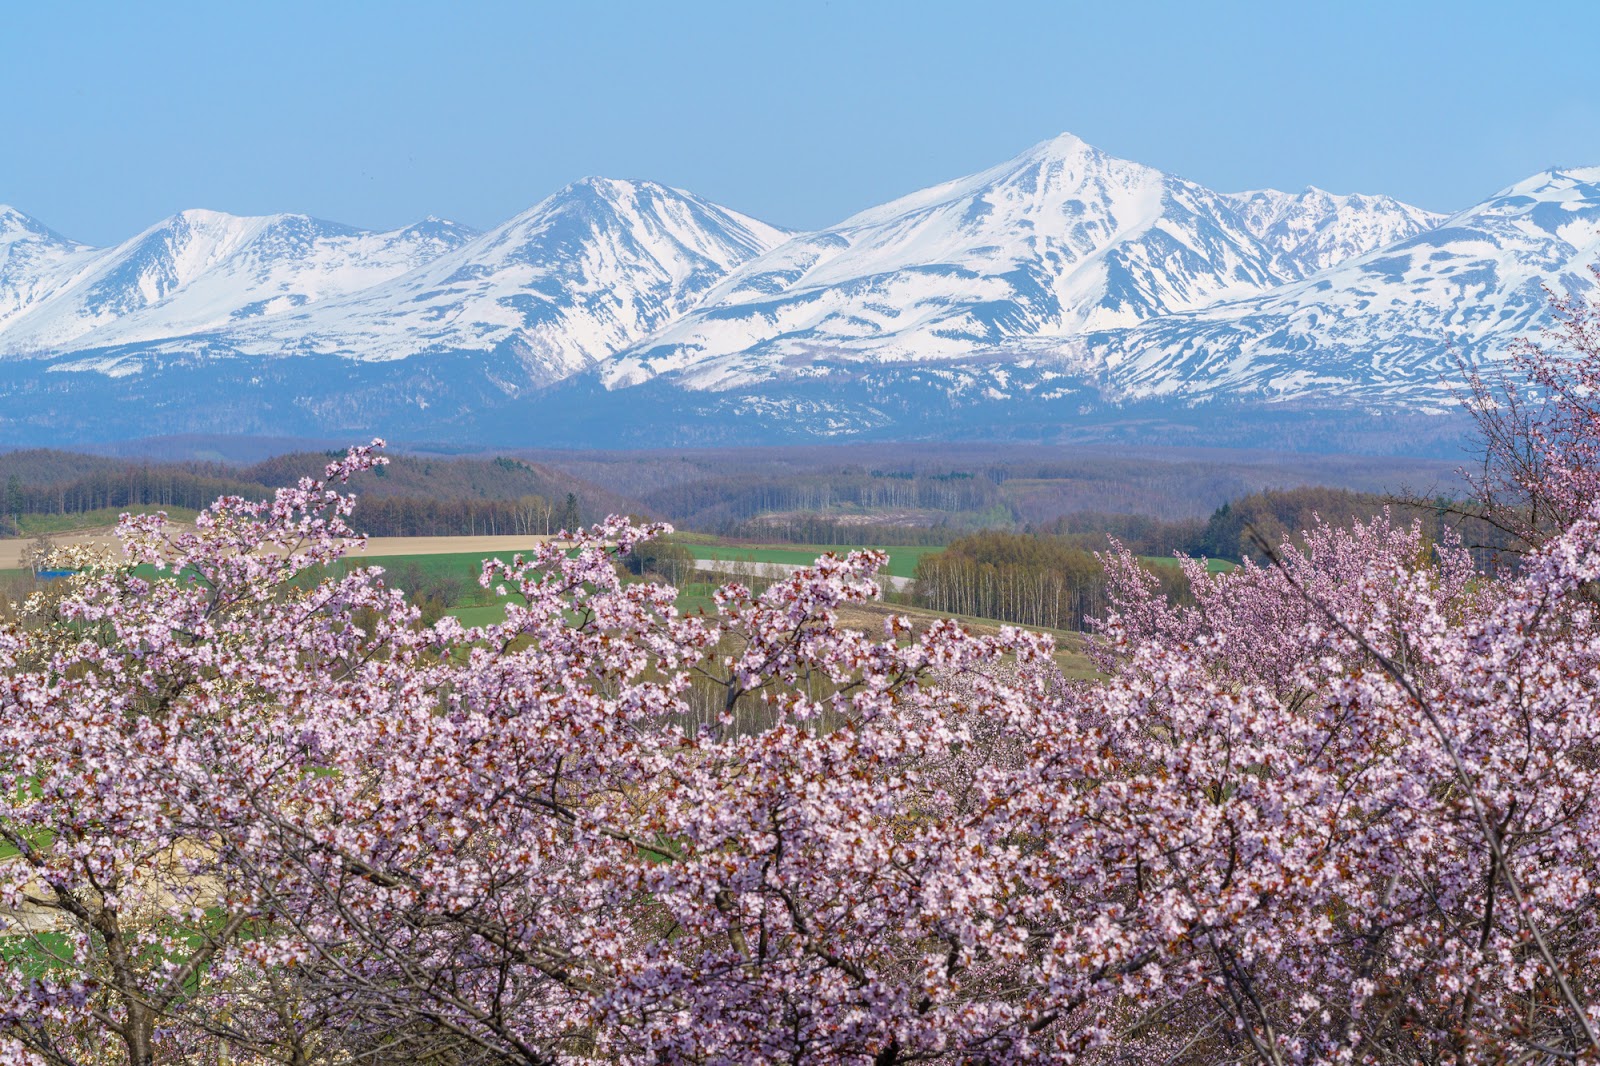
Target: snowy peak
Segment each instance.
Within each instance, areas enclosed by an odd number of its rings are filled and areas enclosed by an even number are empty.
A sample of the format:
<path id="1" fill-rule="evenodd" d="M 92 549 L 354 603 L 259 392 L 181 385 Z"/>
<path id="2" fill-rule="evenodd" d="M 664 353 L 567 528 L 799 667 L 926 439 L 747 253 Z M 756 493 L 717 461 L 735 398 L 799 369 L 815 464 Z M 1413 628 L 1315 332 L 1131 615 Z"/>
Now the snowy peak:
<path id="1" fill-rule="evenodd" d="M 1214 306 L 1182 319 L 1149 322 L 1129 331 L 1093 338 L 1088 346 L 1101 362 L 1116 394 L 1134 397 L 1175 395 L 1278 399 L 1357 397 L 1373 402 L 1454 407 L 1448 382 L 1457 376 L 1457 360 L 1492 361 L 1503 357 L 1517 339 L 1532 335 L 1550 322 L 1547 290 L 1574 293 L 1594 288 L 1592 269 L 1600 265 L 1600 167 L 1538 173 L 1429 228 L 1253 298 Z"/>
<path id="2" fill-rule="evenodd" d="M 1588 200 L 1592 198 L 1595 189 L 1600 188 L 1600 166 L 1592 167 L 1554 168 L 1539 172 L 1499 191 L 1488 203 L 1525 197 L 1542 200 L 1559 201 Z"/>
<path id="3" fill-rule="evenodd" d="M 208 210 L 187 210 L 162 221 L 110 253 L 79 305 L 95 322 L 111 319 L 154 305 L 229 259 L 269 228 L 275 219 L 238 217 Z M 292 241 L 279 241 L 275 252 L 293 254 Z"/>
<path id="4" fill-rule="evenodd" d="M 480 235 L 478 231 L 462 224 L 435 216 L 429 215 L 422 221 L 395 232 L 398 239 L 420 243 L 433 242 L 443 250 L 448 250 L 462 245 Z"/>
<path id="5" fill-rule="evenodd" d="M 611 386 L 636 383 L 661 373 L 690 372 L 704 388 L 760 377 L 817 357 L 898 361 L 955 358 L 1005 343 L 1009 338 L 1063 336 L 1122 325 L 1256 293 L 1286 279 L 1273 269 L 1274 256 L 1244 225 L 1233 202 L 1203 187 L 1144 165 L 1110 156 L 1069 134 L 1035 145 L 1004 164 L 873 207 L 823 231 L 798 237 L 738 269 L 689 316 L 623 356 L 606 373 Z"/>
<path id="6" fill-rule="evenodd" d="M 8 204 L 0 204 L 0 247 L 26 242 L 73 248 L 81 246 L 53 231 L 34 218 Z"/>
<path id="7" fill-rule="evenodd" d="M 407 273 L 292 316 L 269 319 L 228 335 L 227 342 L 250 354 L 281 350 L 286 343 L 298 350 L 385 361 L 441 350 L 495 352 L 513 357 L 532 383 L 548 383 L 589 367 L 683 314 L 735 267 L 788 238 L 787 232 L 689 194 L 654 182 L 586 178 L 569 185 L 513 219 Z"/>
<path id="8" fill-rule="evenodd" d="M 31 354 L 146 341 L 224 327 L 236 321 L 295 308 L 368 287 L 436 258 L 470 239 L 471 231 L 443 221 L 388 233 L 373 233 L 300 215 L 239 216 L 197 208 L 171 216 L 117 247 L 95 250 L 76 245 L 50 246 L 52 262 L 29 265 L 36 284 L 0 286 L 0 353 Z"/>
<path id="9" fill-rule="evenodd" d="M 1386 196 L 1338 195 L 1312 186 L 1298 194 L 1263 189 L 1229 195 L 1249 231 L 1271 251 L 1276 272 L 1290 278 L 1303 277 L 1437 226 L 1446 216 L 1424 210 Z"/>
<path id="10" fill-rule="evenodd" d="M 1043 142 L 998 166 L 900 198 L 852 216 L 826 231 L 845 237 L 854 247 L 870 249 L 874 258 L 859 273 L 871 273 L 874 269 L 930 265 L 971 255 L 986 256 L 998 262 L 1050 242 L 1061 252 L 1079 259 L 1109 245 L 1118 236 L 1148 225 L 1159 214 L 1165 175 L 1152 168 L 1106 155 L 1070 134 Z"/>
<path id="11" fill-rule="evenodd" d="M 489 233 L 467 254 L 479 261 L 496 259 L 554 266 L 554 256 L 573 251 L 610 258 L 610 268 L 621 266 L 623 257 L 643 257 L 669 273 L 697 260 L 722 272 L 783 241 L 789 233 L 683 192 L 652 182 L 588 177 L 573 183 Z"/>
<path id="12" fill-rule="evenodd" d="M 0 336 L 8 323 L 70 282 L 92 250 L 54 232 L 32 217 L 7 205 L 0 205 Z"/>
<path id="13" fill-rule="evenodd" d="M 1064 200 L 1083 185 L 1100 179 L 1106 171 L 1122 172 L 1124 184 L 1160 180 L 1160 172 L 1144 165 L 1111 157 L 1071 134 L 1064 134 L 1038 143 L 1009 160 L 978 172 L 914 192 L 855 214 L 830 229 L 847 230 L 876 226 L 928 211 L 985 201 L 994 194 L 1013 201 L 1031 198 Z"/>

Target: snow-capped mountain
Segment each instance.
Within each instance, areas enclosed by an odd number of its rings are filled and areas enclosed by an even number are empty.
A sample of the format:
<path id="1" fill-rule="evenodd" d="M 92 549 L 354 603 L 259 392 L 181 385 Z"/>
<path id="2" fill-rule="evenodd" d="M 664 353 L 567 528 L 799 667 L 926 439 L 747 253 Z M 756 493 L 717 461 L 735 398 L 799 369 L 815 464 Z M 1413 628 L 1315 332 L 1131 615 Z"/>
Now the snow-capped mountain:
<path id="1" fill-rule="evenodd" d="M 1331 266 L 1437 226 L 1446 216 L 1405 204 L 1388 196 L 1337 195 L 1311 186 L 1298 195 L 1265 189 L 1228 195 L 1249 231 L 1273 253 L 1274 272 L 1286 278 L 1302 278 Z"/>
<path id="2" fill-rule="evenodd" d="M 93 250 L 53 232 L 41 223 L 9 206 L 0 205 L 0 330 L 23 312 L 41 303 L 70 282 Z"/>
<path id="3" fill-rule="evenodd" d="M 0 208 L 0 248 L 6 256 L 0 267 L 0 355 L 39 355 L 148 342 L 228 327 L 254 317 L 269 316 L 370 287 L 439 257 L 473 237 L 472 230 L 437 218 L 390 233 L 372 233 L 295 214 L 243 217 L 201 210 L 182 211 L 112 249 L 92 249 L 63 239 L 14 210 Z"/>
<path id="4" fill-rule="evenodd" d="M 1247 229 L 1229 201 L 1204 188 L 1141 165 L 1113 158 L 1065 134 L 984 172 L 903 197 L 789 242 L 734 271 L 693 313 L 614 362 L 607 372 L 611 385 L 634 384 L 658 373 L 685 370 L 698 387 L 719 387 L 819 357 L 907 362 L 956 358 L 1015 337 L 1067 335 L 1125 324 L 1263 290 L 1283 280 L 1271 271 L 1271 255 Z"/>
<path id="5" fill-rule="evenodd" d="M 1116 395 L 1251 398 L 1273 400 L 1305 397 L 1360 399 L 1372 403 L 1449 406 L 1458 360 L 1492 361 L 1547 322 L 1547 289 L 1571 293 L 1592 290 L 1600 260 L 1600 168 L 1548 170 L 1511 186 L 1437 226 L 1258 297 L 1082 339 L 1077 354 L 1098 364 L 1105 387 Z"/>
<path id="6" fill-rule="evenodd" d="M 1135 411 L 1224 410 L 1235 423 L 1289 416 L 1297 433 L 1309 409 L 1374 412 L 1447 409 L 1455 355 L 1491 360 L 1547 321 L 1544 288 L 1582 289 L 1600 255 L 1600 169 L 1547 171 L 1448 218 L 1381 196 L 1275 192 L 1220 193 L 1061 135 L 993 168 L 891 201 L 816 232 L 792 233 L 655 182 L 584 178 L 482 235 L 435 218 L 391 233 L 372 233 L 294 215 L 248 218 L 186 211 L 111 249 L 84 247 L 11 208 L 0 208 L 0 441 L 102 439 L 160 432 L 385 433 L 482 443 L 809 439 L 844 436 L 1053 435 Z"/>
<path id="7" fill-rule="evenodd" d="M 445 350 L 511 353 L 526 371 L 528 385 L 546 384 L 590 367 L 681 315 L 737 266 L 786 240 L 788 232 L 654 182 L 588 178 L 571 184 L 523 214 L 411 272 L 298 315 L 262 321 L 218 339 L 245 354 L 272 355 L 285 350 L 343 355 L 360 360 L 392 360 Z"/>
<path id="8" fill-rule="evenodd" d="M 614 388 L 673 371 L 688 387 L 719 389 L 778 375 L 817 359 L 916 363 L 961 357 L 1017 341 L 1080 336 L 1260 293 L 1326 264 L 1426 229 L 1435 217 L 1388 198 L 1338 197 L 1319 191 L 1225 195 L 1147 166 L 1110 156 L 1070 135 L 1061 135 L 982 173 L 937 186 L 866 211 L 825 230 L 796 238 L 734 271 L 695 311 L 612 362 L 605 374 Z"/>

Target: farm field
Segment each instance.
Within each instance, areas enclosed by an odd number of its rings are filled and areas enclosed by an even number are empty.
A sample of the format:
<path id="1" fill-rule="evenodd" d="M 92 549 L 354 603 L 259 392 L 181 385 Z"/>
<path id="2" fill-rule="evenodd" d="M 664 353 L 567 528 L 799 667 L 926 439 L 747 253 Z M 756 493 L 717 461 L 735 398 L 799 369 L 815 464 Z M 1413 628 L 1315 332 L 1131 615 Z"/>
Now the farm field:
<path id="1" fill-rule="evenodd" d="M 485 595 L 477 584 L 483 561 L 489 558 L 511 559 L 516 550 L 480 550 L 473 551 L 382 555 L 352 554 L 349 560 L 364 565 L 378 565 L 391 572 L 414 567 L 430 579 L 451 579 L 466 583 L 474 597 Z M 826 551 L 848 551 L 840 548 L 796 549 L 747 549 L 716 545 L 692 544 L 690 548 L 696 557 L 737 562 L 767 562 L 794 565 L 809 564 Z M 503 614 L 501 604 L 492 601 L 465 603 L 445 611 L 468 625 L 481 625 L 499 621 Z M 719 583 L 710 581 L 689 581 L 682 585 L 678 601 L 680 611 L 712 610 L 712 595 Z M 909 557 L 892 557 L 885 573 L 908 578 L 921 554 L 937 549 L 911 548 L 894 551 L 917 553 Z M 437 541 L 465 540 L 470 538 L 428 538 Z"/>
<path id="2" fill-rule="evenodd" d="M 444 556 L 475 555 L 481 559 L 493 555 L 507 558 L 519 551 L 531 551 L 537 544 L 553 539 L 544 535 L 503 535 L 497 536 L 370 537 L 364 550 L 351 553 L 348 558 L 374 562 L 379 558 L 421 556 Z"/>
<path id="3" fill-rule="evenodd" d="M 1211 574 L 1227 572 L 1237 568 L 1238 564 L 1222 559 L 1206 559 L 1206 570 Z M 1141 555 L 1140 560 L 1145 563 L 1160 566 L 1170 566 L 1175 567 L 1179 565 L 1179 560 L 1174 556 L 1148 555 Z"/>
<path id="4" fill-rule="evenodd" d="M 383 566 L 391 571 L 414 564 L 431 577 L 448 577 L 471 581 L 474 593 L 483 560 L 494 556 L 509 560 L 517 549 L 478 543 L 516 538 L 445 538 L 406 538 L 428 549 L 404 554 L 371 555 L 372 550 L 398 542 L 399 538 L 372 539 L 368 554 L 350 557 L 363 563 Z M 852 550 L 843 546 L 749 546 L 717 542 L 710 538 L 683 537 L 685 544 L 697 558 L 804 565 L 823 553 Z M 876 635 L 889 614 L 901 614 L 922 625 L 946 614 L 900 604 L 879 603 L 853 606 L 840 613 L 842 624 Z M 1083 634 L 1041 629 L 1057 638 L 1057 662 L 1069 679 L 1098 676 L 1083 648 Z M 718 586 L 716 582 L 690 581 L 681 586 L 676 606 L 686 613 L 714 610 L 712 595 Z M 501 602 L 456 605 L 445 612 L 469 626 L 495 623 L 504 616 Z M 883 547 L 891 555 L 885 574 L 910 577 L 922 556 L 942 549 L 938 547 Z M 980 633 L 995 631 L 1001 623 L 986 619 L 954 616 Z M 477 551 L 447 551 L 469 541 Z M 528 538 L 521 538 L 520 548 L 529 548 Z"/>
<path id="5" fill-rule="evenodd" d="M 44 535 L 59 538 L 66 534 L 78 534 L 98 535 L 108 532 L 123 513 L 153 513 L 158 510 L 166 512 L 174 523 L 192 523 L 198 512 L 193 509 L 174 506 L 160 507 L 136 507 L 110 507 L 91 511 L 62 514 L 26 514 L 19 517 L 18 522 L 22 535 L 29 538 Z"/>
<path id="6" fill-rule="evenodd" d="M 481 589 L 477 583 L 484 560 L 495 557 L 508 561 L 519 551 L 528 551 L 549 537 L 536 536 L 369 538 L 365 550 L 347 555 L 346 565 L 376 565 L 392 573 L 404 570 L 431 580 L 452 580 L 463 585 L 467 601 L 452 606 L 444 612 L 469 626 L 490 624 L 502 620 L 504 607 L 500 599 Z M 849 552 L 849 546 L 744 545 L 704 536 L 688 535 L 677 538 L 699 559 L 804 565 L 829 552 Z M 898 604 L 876 604 L 851 607 L 840 618 L 848 626 L 876 634 L 887 616 L 901 613 L 920 623 L 946 616 L 930 610 Z M 1057 661 L 1069 677 L 1095 677 L 1094 667 L 1083 652 L 1083 635 L 1064 631 L 1040 630 L 1055 635 L 1058 645 Z M 883 573 L 910 579 L 921 557 L 943 549 L 930 546 L 885 546 L 890 560 Z M 676 606 L 686 613 L 714 610 L 712 596 L 719 583 L 693 579 L 681 586 Z M 31 540 L 0 540 L 0 577 L 26 575 L 20 561 Z M 112 549 L 118 542 L 104 529 L 54 537 L 58 544 L 94 543 Z M 986 619 L 955 616 L 979 632 L 993 631 L 1000 623 Z M 1175 560 L 1153 556 L 1149 562 L 1176 565 Z M 1232 565 L 1213 560 L 1212 569 L 1226 569 Z"/>
<path id="7" fill-rule="evenodd" d="M 846 553 L 859 547 L 875 547 L 889 554 L 889 562 L 882 572 L 888 575 L 909 578 L 914 576 L 915 569 L 922 556 L 944 550 L 936 546 L 899 546 L 747 545 L 728 542 L 715 538 L 693 535 L 684 535 L 676 538 L 698 558 L 720 560 L 807 565 L 826 552 Z"/>
<path id="8" fill-rule="evenodd" d="M 549 538 L 542 535 L 505 536 L 374 537 L 368 539 L 365 550 L 350 553 L 349 559 L 372 563 L 403 558 L 468 557 L 482 559 L 496 554 L 508 558 L 518 551 L 527 551 Z M 119 543 L 108 526 L 103 528 L 79 530 L 51 536 L 57 545 L 92 544 L 112 549 Z M 0 570 L 19 570 L 33 542 L 30 538 L 0 538 Z M 441 562 L 433 565 L 452 567 L 457 563 Z"/>
<path id="9" fill-rule="evenodd" d="M 32 538 L 0 538 L 0 571 L 23 571 L 25 557 L 34 544 Z M 62 546 L 90 544 L 114 550 L 118 542 L 108 529 L 84 531 L 53 537 L 54 543 Z"/>
<path id="10" fill-rule="evenodd" d="M 464 579 L 476 584 L 484 561 L 495 557 L 509 563 L 518 552 L 529 552 L 532 546 L 524 539 L 518 547 L 429 552 L 351 553 L 345 557 L 346 564 L 352 566 L 379 566 L 391 571 L 403 566 L 414 566 L 428 577 L 452 577 Z M 454 538 L 436 538 L 443 541 Z"/>

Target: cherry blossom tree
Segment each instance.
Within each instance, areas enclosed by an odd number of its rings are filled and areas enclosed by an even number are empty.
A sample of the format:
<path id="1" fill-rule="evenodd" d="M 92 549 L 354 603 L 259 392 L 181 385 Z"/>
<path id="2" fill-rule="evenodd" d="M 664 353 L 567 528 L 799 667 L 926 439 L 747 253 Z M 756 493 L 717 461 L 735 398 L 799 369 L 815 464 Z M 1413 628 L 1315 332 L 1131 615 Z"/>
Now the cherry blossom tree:
<path id="1" fill-rule="evenodd" d="M 1589 502 L 1600 496 L 1600 306 L 1595 295 L 1600 288 L 1600 267 L 1590 267 L 1595 278 L 1587 292 L 1548 293 L 1554 324 L 1539 340 L 1522 340 L 1512 347 L 1509 365 L 1498 373 L 1464 366 L 1469 387 L 1465 405 L 1477 424 L 1482 450 L 1482 466 L 1468 474 L 1476 505 L 1467 513 L 1486 521 L 1520 548 L 1535 546 L 1560 533 L 1585 514 Z"/>
<path id="2" fill-rule="evenodd" d="M 15 853 L 0 862 L 0 1047 L 11 1062 L 803 1062 L 1484 1062 L 1595 1060 L 1600 939 L 1596 738 L 1600 637 L 1584 588 L 1600 576 L 1600 510 L 1591 501 L 1512 576 L 1475 574 L 1465 553 L 1383 520 L 1342 532 L 1322 529 L 1226 576 L 1189 565 L 1196 605 L 1172 609 L 1129 555 L 1113 557 L 1100 682 L 1064 683 L 1047 638 L 1008 628 L 981 638 L 946 620 L 916 631 L 902 618 L 872 636 L 839 625 L 839 609 L 876 596 L 880 552 L 827 557 L 758 594 L 730 584 L 706 614 L 681 615 L 670 587 L 627 581 L 618 560 L 666 529 L 614 519 L 483 573 L 505 597 L 504 621 L 481 627 L 421 619 L 375 568 L 342 570 L 352 501 L 330 485 L 382 460 L 360 449 L 266 505 L 224 498 L 184 533 L 155 518 L 124 519 L 125 560 L 79 560 L 81 574 L 0 635 L 0 836 Z"/>
<path id="3" fill-rule="evenodd" d="M 1595 863 L 1585 842 L 1596 832 L 1597 635 L 1593 610 L 1577 592 L 1600 575 L 1599 511 L 1590 514 L 1529 559 L 1521 575 L 1494 582 L 1473 574 L 1460 548 L 1431 549 L 1418 527 L 1395 529 L 1385 518 L 1347 532 L 1313 529 L 1304 552 L 1285 544 L 1273 564 L 1216 576 L 1187 563 L 1197 602 L 1191 610 L 1166 607 L 1126 554 L 1109 560 L 1115 602 L 1102 655 L 1114 678 L 1093 697 L 1119 714 L 1130 757 L 1158 760 L 1141 802 L 1122 813 L 1148 829 L 1154 881 L 1207 911 L 1202 939 L 1211 956 L 1193 1022 L 1239 1033 L 1260 1061 L 1493 1061 L 1594 1056 L 1600 1012 L 1590 1005 L 1600 967 Z"/>
<path id="4" fill-rule="evenodd" d="M 0 1034 L 48 1063 L 104 1062 L 119 1045 L 128 1063 L 142 1064 L 173 1055 L 180 1033 L 168 1024 L 205 998 L 212 969 L 266 918 L 245 890 L 234 855 L 255 829 L 246 819 L 260 795 L 292 796 L 304 767 L 302 730 L 321 704 L 357 695 L 372 639 L 354 623 L 359 614 L 403 624 L 409 610 L 398 596 L 356 578 L 327 580 L 308 593 L 291 586 L 296 574 L 333 561 L 354 538 L 343 520 L 351 500 L 309 479 L 267 504 L 225 498 L 198 518 L 193 531 L 174 535 L 159 517 L 125 517 L 120 526 L 126 557 L 98 557 L 82 548 L 56 560 L 80 570 L 65 595 L 35 597 L 22 624 L 0 634 L 0 796 L 0 839 L 11 854 L 0 866 L 0 893 L 7 930 Z M 382 460 L 358 448 L 327 471 L 337 481 Z"/>

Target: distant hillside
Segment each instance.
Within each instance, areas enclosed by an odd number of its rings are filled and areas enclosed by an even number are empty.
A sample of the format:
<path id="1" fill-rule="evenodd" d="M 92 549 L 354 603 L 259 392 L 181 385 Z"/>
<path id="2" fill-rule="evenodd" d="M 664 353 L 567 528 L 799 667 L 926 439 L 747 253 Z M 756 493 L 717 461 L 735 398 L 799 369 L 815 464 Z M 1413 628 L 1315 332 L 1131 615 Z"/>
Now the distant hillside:
<path id="1" fill-rule="evenodd" d="M 486 533 L 544 533 L 596 521 L 611 513 L 643 513 L 644 504 L 550 467 L 516 458 L 437 458 L 391 455 L 389 464 L 351 483 L 360 500 L 353 521 L 357 528 L 371 535 L 468 535 Z M 82 516 L 86 523 L 120 509 L 200 509 L 224 493 L 259 499 L 306 476 L 320 476 L 332 453 L 297 452 L 238 467 L 198 461 L 150 462 L 53 450 L 33 449 L 0 454 L 0 527 L 15 536 L 29 525 L 17 520 L 24 516 Z M 53 522 L 51 528 L 64 528 L 71 523 Z"/>
<path id="2" fill-rule="evenodd" d="M 1225 503 L 1266 489 L 1329 486 L 1365 492 L 1457 493 L 1459 461 L 1331 455 L 1316 456 L 1213 448 L 1055 447 L 1032 444 L 841 444 L 828 446 L 623 452 L 529 451 L 527 458 L 643 503 L 647 509 L 686 528 L 758 540 L 785 540 L 802 543 L 939 543 L 972 529 L 1038 527 L 1065 515 L 1086 512 L 1149 516 L 1165 520 L 1204 519 Z"/>

